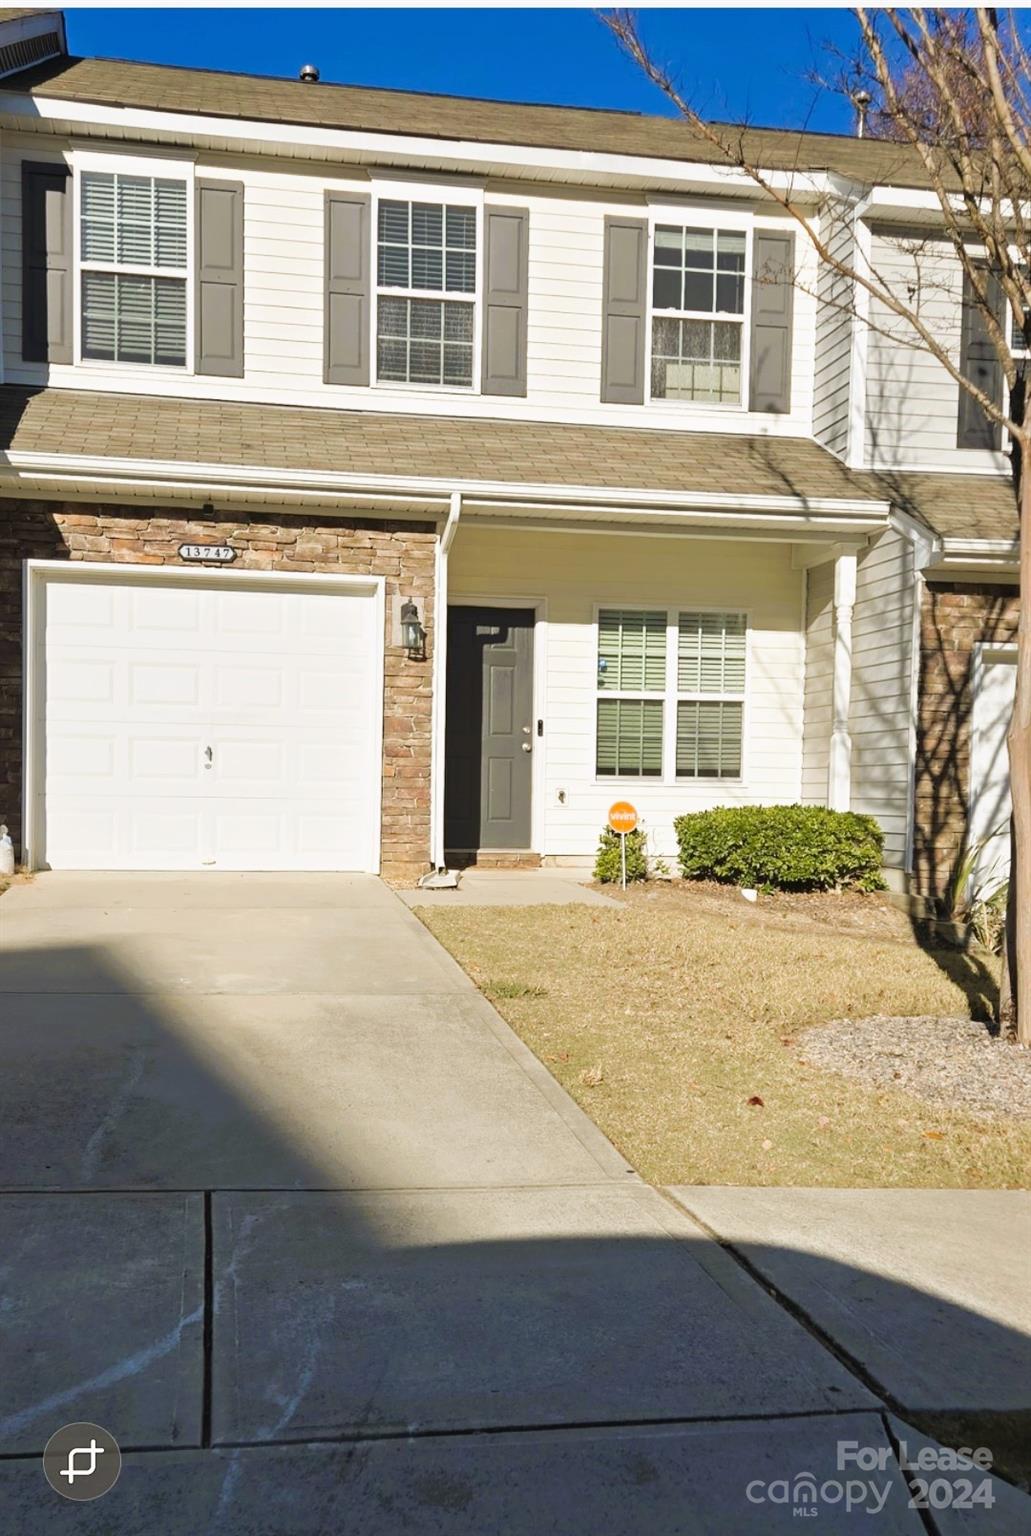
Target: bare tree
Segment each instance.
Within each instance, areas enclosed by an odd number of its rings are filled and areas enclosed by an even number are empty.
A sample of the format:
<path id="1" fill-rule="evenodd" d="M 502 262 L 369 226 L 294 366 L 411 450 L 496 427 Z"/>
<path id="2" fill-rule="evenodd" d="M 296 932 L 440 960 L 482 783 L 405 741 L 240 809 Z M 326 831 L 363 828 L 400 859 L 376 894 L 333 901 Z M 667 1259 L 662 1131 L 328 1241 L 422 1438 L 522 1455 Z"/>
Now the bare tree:
<path id="1" fill-rule="evenodd" d="M 851 70 L 851 90 L 866 89 L 872 97 L 872 119 L 881 138 L 891 138 L 935 199 L 937 231 L 964 275 L 966 293 L 1005 382 L 1004 400 L 994 398 L 981 373 L 968 369 L 928 314 L 919 271 L 919 241 L 910 250 L 918 269 L 915 281 L 903 285 L 890 262 L 882 271 L 851 244 L 837 240 L 827 204 L 815 208 L 805 177 L 784 176 L 783 158 L 772 167 L 759 138 L 748 130 L 709 122 L 682 93 L 669 70 L 648 53 L 633 11 L 607 10 L 600 16 L 627 53 L 671 102 L 716 162 L 736 169 L 799 225 L 823 266 L 836 276 L 847 297 L 834 302 L 852 309 L 857 295 L 865 295 L 908 345 L 933 357 L 1009 442 L 1014 491 L 1019 508 L 1021 609 L 1014 711 L 1008 737 L 1013 823 L 1007 951 L 1000 1019 L 1005 1034 L 1031 1045 L 1031 635 L 1024 605 L 1031 588 L 1031 418 L 1027 409 L 1026 369 L 1031 347 L 1031 88 L 1028 45 L 1016 13 L 995 10 L 856 9 L 857 51 Z M 797 160 L 802 164 L 804 139 L 799 135 Z"/>

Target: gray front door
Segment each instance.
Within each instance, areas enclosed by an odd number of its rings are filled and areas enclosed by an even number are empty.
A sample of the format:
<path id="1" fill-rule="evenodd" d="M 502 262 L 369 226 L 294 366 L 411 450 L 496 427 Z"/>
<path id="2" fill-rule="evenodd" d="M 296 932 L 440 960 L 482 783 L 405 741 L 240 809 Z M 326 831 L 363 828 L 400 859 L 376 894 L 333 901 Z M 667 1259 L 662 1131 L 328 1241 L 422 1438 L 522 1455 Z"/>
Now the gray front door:
<path id="1" fill-rule="evenodd" d="M 448 850 L 529 849 L 531 837 L 532 752 L 535 744 L 533 710 L 533 610 L 453 607 L 448 615 L 447 708 L 445 767 L 445 840 Z"/>

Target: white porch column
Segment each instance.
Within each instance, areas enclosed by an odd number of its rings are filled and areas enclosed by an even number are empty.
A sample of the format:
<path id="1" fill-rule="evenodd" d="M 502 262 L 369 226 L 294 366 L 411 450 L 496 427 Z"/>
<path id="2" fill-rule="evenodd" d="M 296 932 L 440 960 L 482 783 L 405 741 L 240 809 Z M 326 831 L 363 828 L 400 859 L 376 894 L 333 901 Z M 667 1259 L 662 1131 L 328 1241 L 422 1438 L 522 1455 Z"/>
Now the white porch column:
<path id="1" fill-rule="evenodd" d="M 827 802 L 829 809 L 846 810 L 851 809 L 851 769 L 852 743 L 849 726 L 852 679 L 852 625 L 857 583 L 857 557 L 855 553 L 842 553 L 835 559 L 833 613 L 834 651 L 833 655 L 832 718 L 829 752 Z"/>
<path id="2" fill-rule="evenodd" d="M 461 493 L 453 492 L 450 497 L 448 517 L 438 536 L 435 555 L 434 638 L 431 769 L 431 804 L 430 809 L 431 839 L 430 860 L 433 869 L 442 869 L 445 863 L 444 796 L 444 759 L 445 747 L 448 603 L 448 558 L 461 515 L 462 507 Z"/>

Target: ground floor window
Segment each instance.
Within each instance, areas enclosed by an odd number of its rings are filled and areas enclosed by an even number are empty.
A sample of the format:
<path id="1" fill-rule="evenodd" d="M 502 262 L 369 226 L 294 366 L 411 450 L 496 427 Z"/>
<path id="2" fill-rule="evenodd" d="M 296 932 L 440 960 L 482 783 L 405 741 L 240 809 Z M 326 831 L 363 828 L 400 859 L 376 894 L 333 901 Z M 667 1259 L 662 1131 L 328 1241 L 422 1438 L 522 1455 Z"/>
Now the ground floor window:
<path id="1" fill-rule="evenodd" d="M 599 611 L 597 630 L 596 774 L 600 777 L 735 779 L 742 773 L 747 653 L 747 619 L 743 613 L 688 610 L 610 608 Z M 667 761 L 667 742 L 673 747 Z"/>

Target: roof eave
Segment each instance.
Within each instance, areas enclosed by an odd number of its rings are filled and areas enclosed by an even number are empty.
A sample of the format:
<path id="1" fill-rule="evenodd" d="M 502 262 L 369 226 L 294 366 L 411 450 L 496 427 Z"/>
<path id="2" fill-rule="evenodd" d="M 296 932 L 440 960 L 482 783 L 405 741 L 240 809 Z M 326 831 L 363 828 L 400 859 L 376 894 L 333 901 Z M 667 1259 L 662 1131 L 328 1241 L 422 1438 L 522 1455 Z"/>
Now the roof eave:
<path id="1" fill-rule="evenodd" d="M 825 532 L 864 532 L 888 525 L 889 502 L 846 497 L 746 494 L 663 490 L 646 487 L 587 486 L 410 475 L 392 475 L 270 467 L 8 451 L 0 455 L 0 485 L 94 495 L 116 488 L 144 492 L 173 487 L 208 498 L 216 490 L 223 495 L 290 497 L 317 503 L 371 500 L 382 505 L 419 505 L 430 511 L 445 509 L 456 491 L 468 508 L 487 517 L 527 514 L 574 518 L 586 515 L 640 513 L 654 520 L 690 518 L 694 524 L 712 527 L 777 527 Z"/>

